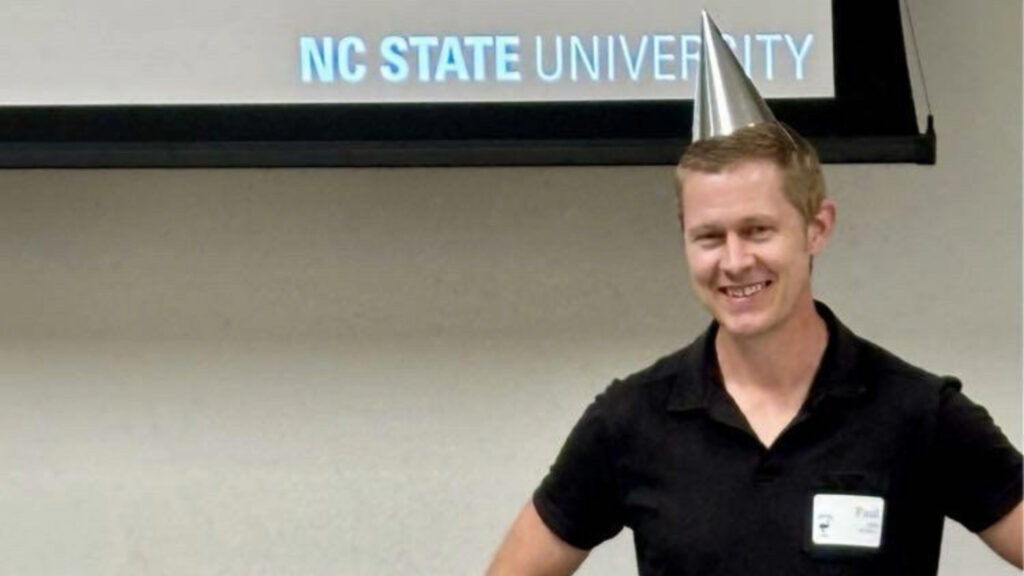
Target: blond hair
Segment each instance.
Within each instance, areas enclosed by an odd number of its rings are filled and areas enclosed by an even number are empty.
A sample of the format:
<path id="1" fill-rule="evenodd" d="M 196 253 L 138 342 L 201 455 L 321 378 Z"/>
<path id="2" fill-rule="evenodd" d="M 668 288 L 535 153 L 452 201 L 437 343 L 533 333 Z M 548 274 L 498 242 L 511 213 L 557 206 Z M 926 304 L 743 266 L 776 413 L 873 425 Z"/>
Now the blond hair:
<path id="1" fill-rule="evenodd" d="M 805 223 L 810 222 L 820 209 L 825 196 L 825 183 L 818 155 L 810 143 L 794 131 L 780 123 L 770 122 L 742 128 L 728 136 L 699 140 L 689 146 L 678 163 L 676 171 L 676 185 L 678 194 L 680 222 L 682 222 L 682 197 L 685 176 L 688 171 L 719 173 L 740 162 L 751 160 L 767 160 L 782 170 L 784 191 L 788 200 L 801 215 Z"/>

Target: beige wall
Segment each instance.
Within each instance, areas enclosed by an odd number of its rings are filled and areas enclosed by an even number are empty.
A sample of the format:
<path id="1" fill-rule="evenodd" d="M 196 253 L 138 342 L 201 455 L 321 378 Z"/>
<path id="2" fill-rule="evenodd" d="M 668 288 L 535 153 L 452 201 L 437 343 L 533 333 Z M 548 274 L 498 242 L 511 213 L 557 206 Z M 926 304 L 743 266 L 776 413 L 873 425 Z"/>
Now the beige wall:
<path id="1" fill-rule="evenodd" d="M 557 169 L 113 171 L 0 171 L 0 476 L 0 574 L 457 574 L 481 572 L 507 524 L 543 473 L 581 409 L 606 383 L 687 342 L 707 320 L 689 296 L 673 211 L 668 167 Z M 967 394 L 987 405 L 1019 447 L 1021 438 L 1021 7 L 1019 1 L 913 1 L 940 138 L 938 166 L 829 166 L 827 177 L 840 207 L 840 230 L 816 270 L 817 293 L 854 329 L 916 363 L 964 378 Z M 942 575 L 1008 574 L 974 538 L 950 524 Z M 595 552 L 582 574 L 635 573 L 628 534 Z"/>

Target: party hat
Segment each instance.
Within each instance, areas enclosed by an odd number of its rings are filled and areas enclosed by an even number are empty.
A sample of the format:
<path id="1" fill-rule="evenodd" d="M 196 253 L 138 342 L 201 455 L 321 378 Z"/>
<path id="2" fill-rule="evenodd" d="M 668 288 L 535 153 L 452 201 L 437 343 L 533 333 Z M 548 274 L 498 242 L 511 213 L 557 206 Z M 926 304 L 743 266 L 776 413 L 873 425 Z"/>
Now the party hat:
<path id="1" fill-rule="evenodd" d="M 776 121 L 774 116 L 748 77 L 723 38 L 720 31 L 706 10 L 702 10 L 702 43 L 697 86 L 694 102 L 692 141 L 728 135 L 740 128 L 757 124 Z"/>

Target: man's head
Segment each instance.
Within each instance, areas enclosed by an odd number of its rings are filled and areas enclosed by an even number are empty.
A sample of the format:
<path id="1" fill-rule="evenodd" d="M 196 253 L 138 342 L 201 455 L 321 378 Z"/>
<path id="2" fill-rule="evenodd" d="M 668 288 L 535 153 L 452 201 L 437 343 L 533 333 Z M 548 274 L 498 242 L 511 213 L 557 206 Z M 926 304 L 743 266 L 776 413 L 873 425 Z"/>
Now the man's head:
<path id="1" fill-rule="evenodd" d="M 806 141 L 773 122 L 742 129 L 727 136 L 694 142 L 683 157 L 677 171 L 679 218 L 682 226 L 692 285 L 698 297 L 720 324 L 724 332 L 738 336 L 764 335 L 808 314 L 814 314 L 810 286 L 811 258 L 823 249 L 834 222 L 834 205 L 824 197 L 824 182 L 816 154 Z"/>
<path id="2" fill-rule="evenodd" d="M 779 123 L 766 122 L 740 129 L 728 136 L 699 140 L 691 144 L 684 153 L 677 167 L 676 178 L 681 224 L 682 220 L 682 197 L 686 173 L 691 171 L 715 173 L 746 160 L 766 160 L 782 170 L 785 196 L 807 222 L 816 214 L 826 196 L 825 183 L 817 153 L 803 137 Z"/>

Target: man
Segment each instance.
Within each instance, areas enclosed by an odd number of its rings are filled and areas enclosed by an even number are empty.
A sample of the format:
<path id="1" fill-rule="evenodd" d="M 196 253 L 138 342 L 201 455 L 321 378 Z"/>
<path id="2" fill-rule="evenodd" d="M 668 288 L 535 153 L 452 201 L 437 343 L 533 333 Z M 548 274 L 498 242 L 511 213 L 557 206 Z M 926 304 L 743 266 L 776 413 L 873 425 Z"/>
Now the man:
<path id="1" fill-rule="evenodd" d="M 515 521 L 488 573 L 492 576 L 572 574 L 593 547 L 629 526 L 634 532 L 640 575 L 795 574 L 919 575 L 936 573 L 944 516 L 952 517 L 974 531 L 1006 561 L 1022 566 L 1021 457 L 982 409 L 965 398 L 956 379 L 934 376 L 853 335 L 825 306 L 814 301 L 811 290 L 811 264 L 827 243 L 835 222 L 836 206 L 826 198 L 816 153 L 801 137 L 777 123 L 732 60 L 729 71 L 708 70 L 704 63 L 731 59 L 707 17 L 694 142 L 683 156 L 677 174 L 680 219 L 693 290 L 715 321 L 693 344 L 605 390 L 579 420 L 549 473 Z M 735 105 L 714 107 L 728 99 L 700 93 L 710 86 L 730 86 L 748 96 Z"/>

